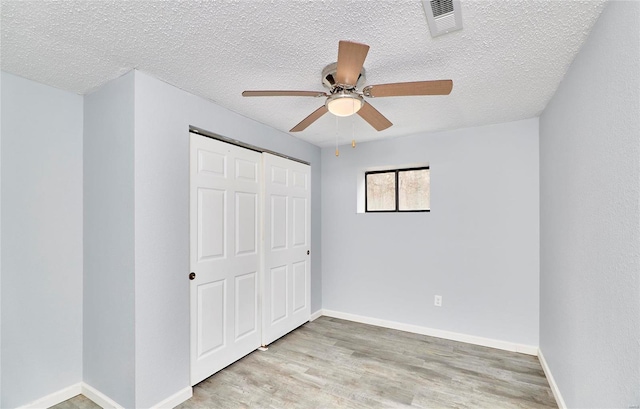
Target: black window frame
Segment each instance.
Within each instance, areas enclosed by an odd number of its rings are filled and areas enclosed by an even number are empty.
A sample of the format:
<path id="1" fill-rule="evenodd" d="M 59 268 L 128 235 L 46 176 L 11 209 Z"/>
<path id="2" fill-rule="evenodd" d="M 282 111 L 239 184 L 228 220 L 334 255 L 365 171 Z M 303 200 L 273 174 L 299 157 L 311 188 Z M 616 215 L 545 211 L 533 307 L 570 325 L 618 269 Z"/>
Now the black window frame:
<path id="1" fill-rule="evenodd" d="M 364 176 L 365 182 L 365 213 L 411 213 L 430 212 L 431 209 L 415 210 L 399 210 L 399 173 L 407 171 L 430 170 L 430 166 L 423 166 L 421 167 L 403 168 L 379 170 L 366 171 Z M 368 210 L 368 195 L 367 178 L 369 174 L 381 174 L 383 173 L 395 173 L 395 210 Z M 430 182 L 429 184 L 429 191 L 430 189 Z"/>

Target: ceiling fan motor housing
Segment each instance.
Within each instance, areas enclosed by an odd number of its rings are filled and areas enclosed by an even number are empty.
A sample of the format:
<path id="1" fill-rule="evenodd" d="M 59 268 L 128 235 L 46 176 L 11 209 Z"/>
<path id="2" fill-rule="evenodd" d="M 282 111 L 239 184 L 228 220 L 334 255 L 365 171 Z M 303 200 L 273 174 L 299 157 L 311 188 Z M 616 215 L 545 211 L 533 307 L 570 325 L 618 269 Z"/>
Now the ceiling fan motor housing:
<path id="1" fill-rule="evenodd" d="M 343 84 L 338 84 L 336 80 L 335 81 L 337 70 L 337 62 L 327 65 L 322 71 L 322 85 L 332 91 L 337 88 L 340 89 L 361 89 L 364 85 L 366 81 L 366 71 L 364 67 L 362 68 L 355 86 L 347 86 Z"/>

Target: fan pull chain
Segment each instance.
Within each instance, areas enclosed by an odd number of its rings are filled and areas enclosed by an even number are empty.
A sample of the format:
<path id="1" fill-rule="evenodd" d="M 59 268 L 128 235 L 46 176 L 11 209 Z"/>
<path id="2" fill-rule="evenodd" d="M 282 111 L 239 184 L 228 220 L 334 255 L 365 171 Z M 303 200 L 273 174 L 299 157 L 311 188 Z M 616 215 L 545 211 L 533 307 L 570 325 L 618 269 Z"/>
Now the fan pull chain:
<path id="1" fill-rule="evenodd" d="M 356 143 L 354 133 L 355 135 L 354 127 L 355 127 L 354 123 L 355 123 L 354 115 L 352 115 L 352 121 L 351 119 L 352 125 L 352 148 L 354 148 L 356 147 Z"/>

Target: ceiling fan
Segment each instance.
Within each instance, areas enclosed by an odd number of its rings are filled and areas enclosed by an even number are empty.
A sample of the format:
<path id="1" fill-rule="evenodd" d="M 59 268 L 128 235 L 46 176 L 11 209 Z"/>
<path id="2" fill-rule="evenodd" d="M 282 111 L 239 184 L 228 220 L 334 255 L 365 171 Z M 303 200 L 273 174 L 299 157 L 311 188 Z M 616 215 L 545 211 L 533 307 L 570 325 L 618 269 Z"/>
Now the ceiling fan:
<path id="1" fill-rule="evenodd" d="M 365 101 L 363 97 L 372 98 L 398 96 L 429 95 L 446 95 L 450 94 L 453 84 L 452 80 L 421 81 L 372 85 L 363 86 L 366 79 L 363 65 L 370 47 L 364 44 L 348 41 L 339 41 L 338 61 L 327 66 L 322 70 L 322 84 L 329 89 L 328 93 L 321 91 L 267 90 L 261 91 L 245 91 L 241 94 L 245 97 L 281 96 L 326 97 L 325 103 L 291 129 L 290 132 L 298 132 L 303 130 L 328 112 L 338 116 L 349 116 L 356 113 L 378 131 L 388 128 L 393 124 L 369 103 Z"/>

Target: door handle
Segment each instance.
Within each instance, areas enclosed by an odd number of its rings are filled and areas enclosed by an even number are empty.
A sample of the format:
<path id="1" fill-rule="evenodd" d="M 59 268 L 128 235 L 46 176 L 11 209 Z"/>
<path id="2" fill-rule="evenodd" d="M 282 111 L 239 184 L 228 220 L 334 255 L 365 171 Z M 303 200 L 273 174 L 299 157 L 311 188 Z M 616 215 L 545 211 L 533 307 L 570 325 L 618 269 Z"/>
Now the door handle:
<path id="1" fill-rule="evenodd" d="M 196 278 L 196 274 L 193 272 L 192 271 L 189 275 L 189 279 L 192 280 L 194 280 Z"/>

